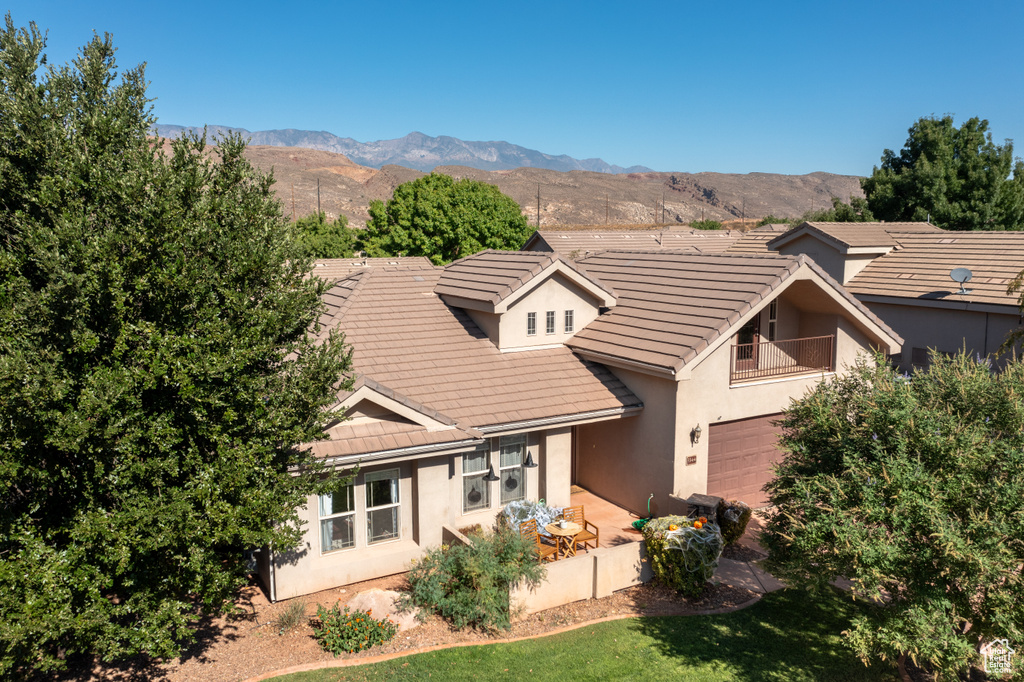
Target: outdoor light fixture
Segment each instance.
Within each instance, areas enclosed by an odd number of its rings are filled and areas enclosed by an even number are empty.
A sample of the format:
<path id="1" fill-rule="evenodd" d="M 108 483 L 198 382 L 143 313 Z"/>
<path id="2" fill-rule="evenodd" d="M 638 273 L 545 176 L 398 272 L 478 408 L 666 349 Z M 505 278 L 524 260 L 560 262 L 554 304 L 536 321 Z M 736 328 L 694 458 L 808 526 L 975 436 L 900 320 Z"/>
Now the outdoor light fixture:
<path id="1" fill-rule="evenodd" d="M 496 476 L 493 470 L 493 465 L 489 466 L 488 474 L 484 477 L 484 481 L 493 482 L 500 480 L 498 476 Z"/>
<path id="2" fill-rule="evenodd" d="M 702 429 L 699 423 L 691 430 L 691 439 L 693 444 L 698 444 L 702 433 Z"/>
<path id="3" fill-rule="evenodd" d="M 539 466 L 534 462 L 532 457 L 532 453 L 528 452 L 527 458 L 524 464 L 524 468 L 535 468 Z"/>

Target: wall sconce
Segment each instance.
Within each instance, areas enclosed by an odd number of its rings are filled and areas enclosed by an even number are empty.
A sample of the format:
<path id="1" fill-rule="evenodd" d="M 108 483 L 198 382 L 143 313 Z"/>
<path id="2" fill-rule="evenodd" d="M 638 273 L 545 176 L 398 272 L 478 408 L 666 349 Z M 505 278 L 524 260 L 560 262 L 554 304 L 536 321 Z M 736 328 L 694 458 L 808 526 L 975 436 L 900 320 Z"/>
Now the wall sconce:
<path id="1" fill-rule="evenodd" d="M 690 431 L 691 441 L 693 445 L 698 444 L 702 433 L 702 429 L 699 423 Z"/>
<path id="2" fill-rule="evenodd" d="M 539 466 L 534 462 L 532 456 L 532 452 L 531 454 L 528 450 L 528 454 L 524 466 L 526 468 L 535 468 Z"/>
<path id="3" fill-rule="evenodd" d="M 493 470 L 493 465 L 489 466 L 488 474 L 484 477 L 484 481 L 493 482 L 500 480 L 498 476 L 496 476 Z"/>

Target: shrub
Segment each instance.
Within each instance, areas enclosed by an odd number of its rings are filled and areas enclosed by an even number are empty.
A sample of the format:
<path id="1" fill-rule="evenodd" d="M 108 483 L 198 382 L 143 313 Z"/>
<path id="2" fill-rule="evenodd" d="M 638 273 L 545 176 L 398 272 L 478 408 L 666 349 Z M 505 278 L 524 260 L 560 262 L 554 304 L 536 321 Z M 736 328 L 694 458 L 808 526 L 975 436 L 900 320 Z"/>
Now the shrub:
<path id="1" fill-rule="evenodd" d="M 551 536 L 545 529 L 546 525 L 556 521 L 562 513 L 562 508 L 547 506 L 543 500 L 535 502 L 524 500 L 518 500 L 510 503 L 504 508 L 500 519 L 514 530 L 518 530 L 519 524 L 530 519 L 536 519 L 538 531 L 544 535 Z"/>
<path id="2" fill-rule="evenodd" d="M 282 634 L 287 631 L 299 626 L 306 620 L 306 601 L 299 599 L 290 602 L 279 616 L 275 622 Z"/>
<path id="3" fill-rule="evenodd" d="M 708 219 L 710 220 L 703 220 L 690 223 L 690 228 L 700 230 L 719 230 L 723 227 L 721 222 Z"/>
<path id="4" fill-rule="evenodd" d="M 328 610 L 318 604 L 317 614 L 322 627 L 314 629 L 314 637 L 323 649 L 337 656 L 342 652 L 354 653 L 388 641 L 394 637 L 398 630 L 398 626 L 388 618 L 377 620 L 372 617 L 372 610 L 365 612 L 358 610 L 350 613 L 347 605 L 343 612 L 337 603 Z"/>
<path id="5" fill-rule="evenodd" d="M 718 504 L 716 512 L 717 521 L 725 543 L 729 545 L 734 543 L 742 537 L 751 517 L 751 508 L 746 503 L 735 500 L 729 501 L 721 500 Z"/>
<path id="6" fill-rule="evenodd" d="M 516 529 L 502 524 L 496 532 L 471 535 L 473 546 L 458 545 L 442 546 L 428 551 L 424 557 L 412 567 L 408 575 L 411 591 L 399 599 L 400 608 L 420 607 L 424 611 L 431 611 L 450 621 L 456 629 L 472 626 L 484 629 L 509 629 L 511 625 L 509 590 L 523 580 L 530 587 L 537 586 L 546 572 L 537 561 L 532 543 L 521 537 Z"/>
<path id="7" fill-rule="evenodd" d="M 653 519 L 643 528 L 647 556 L 657 580 L 687 596 L 698 596 L 702 591 L 706 582 L 713 577 L 724 545 L 721 532 L 717 524 L 702 518 L 695 520 L 682 516 L 667 516 Z"/>

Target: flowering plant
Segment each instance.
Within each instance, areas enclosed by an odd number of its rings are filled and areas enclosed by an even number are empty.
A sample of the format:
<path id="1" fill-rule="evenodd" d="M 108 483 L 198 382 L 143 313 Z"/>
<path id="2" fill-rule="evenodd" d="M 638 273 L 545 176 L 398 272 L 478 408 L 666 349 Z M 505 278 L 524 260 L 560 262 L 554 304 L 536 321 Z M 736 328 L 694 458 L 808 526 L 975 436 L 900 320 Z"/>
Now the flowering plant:
<path id="1" fill-rule="evenodd" d="M 329 609 L 325 609 L 322 605 L 318 605 L 317 614 L 321 627 L 314 627 L 314 637 L 323 649 L 337 656 L 342 652 L 353 653 L 393 639 L 399 627 L 387 617 L 379 621 L 372 617 L 372 610 L 365 612 L 358 610 L 350 613 L 347 605 L 343 612 L 337 603 Z"/>

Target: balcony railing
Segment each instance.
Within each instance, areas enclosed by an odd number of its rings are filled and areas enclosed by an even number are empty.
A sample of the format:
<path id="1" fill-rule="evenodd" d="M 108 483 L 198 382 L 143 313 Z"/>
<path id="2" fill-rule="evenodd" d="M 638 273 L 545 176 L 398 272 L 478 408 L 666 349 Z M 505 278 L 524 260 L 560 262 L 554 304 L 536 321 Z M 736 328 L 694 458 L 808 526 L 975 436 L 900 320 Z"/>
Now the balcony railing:
<path id="1" fill-rule="evenodd" d="M 730 382 L 735 382 L 827 371 L 832 371 L 834 367 L 834 335 L 776 341 L 732 345 Z"/>

